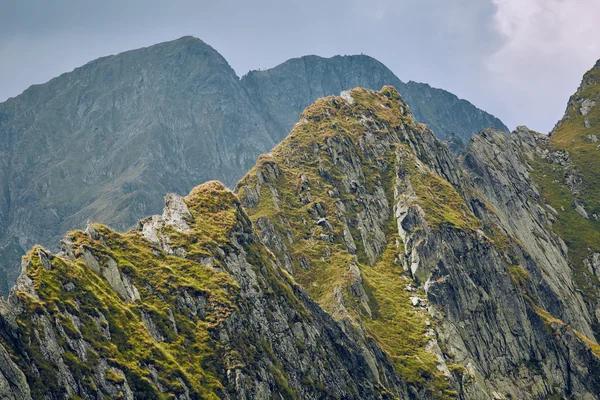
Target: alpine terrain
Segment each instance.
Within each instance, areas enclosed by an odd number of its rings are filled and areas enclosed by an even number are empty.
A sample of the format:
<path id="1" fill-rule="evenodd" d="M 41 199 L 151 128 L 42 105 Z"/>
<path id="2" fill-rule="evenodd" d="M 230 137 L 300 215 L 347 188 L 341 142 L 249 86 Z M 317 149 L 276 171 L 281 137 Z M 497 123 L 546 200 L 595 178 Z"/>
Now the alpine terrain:
<path id="1" fill-rule="evenodd" d="M 319 98 L 359 86 L 378 90 L 385 84 L 394 85 L 406 98 L 421 122 L 427 123 L 443 138 L 452 133 L 466 141 L 481 129 L 492 126 L 507 131 L 499 120 L 447 92 L 414 82 L 403 83 L 381 63 L 367 56 L 334 57 L 329 59 L 312 56 L 291 60 L 270 70 L 252 72 L 240 79 L 221 55 L 198 38 L 184 37 L 177 40 L 98 59 L 41 85 L 33 86 L 20 95 L 0 104 L 0 292 L 6 293 L 17 277 L 21 258 L 25 251 L 38 242 L 56 251 L 59 238 L 68 230 L 83 227 L 88 219 L 108 224 L 119 230 L 130 229 L 142 216 L 160 212 L 161 198 L 168 192 L 185 194 L 201 182 L 216 179 L 231 187 L 250 169 L 259 155 L 268 151 L 285 137 L 304 108 Z"/>
<path id="2" fill-rule="evenodd" d="M 91 221 L 84 231 L 69 232 L 61 241 L 59 253 L 37 245 L 25 254 L 17 284 L 0 304 L 0 397 L 10 399 L 117 398 L 350 399 L 598 399 L 600 391 L 599 301 L 600 243 L 597 165 L 600 118 L 600 63 L 584 77 L 582 85 L 569 102 L 567 112 L 550 137 L 520 127 L 510 134 L 490 127 L 473 136 L 458 159 L 426 125 L 420 123 L 395 87 L 345 89 L 340 95 L 321 98 L 304 110 L 286 138 L 260 158 L 232 191 L 214 180 L 197 186 L 186 196 L 166 195 L 162 214 L 141 219 L 135 228 L 123 234 Z M 275 112 L 258 124 L 285 124 L 285 113 Z M 32 142 L 32 163 L 52 151 Z M 152 165 L 160 182 L 166 182 L 169 172 Z M 63 193 L 47 177 L 45 191 Z"/>

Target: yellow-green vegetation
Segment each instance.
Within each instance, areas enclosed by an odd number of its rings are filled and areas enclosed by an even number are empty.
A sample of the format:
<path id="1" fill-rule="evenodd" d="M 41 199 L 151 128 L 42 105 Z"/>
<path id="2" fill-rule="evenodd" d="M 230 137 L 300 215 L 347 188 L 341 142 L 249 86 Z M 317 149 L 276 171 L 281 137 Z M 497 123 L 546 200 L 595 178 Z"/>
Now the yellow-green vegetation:
<path id="1" fill-rule="evenodd" d="M 592 353 L 598 357 L 600 357 L 600 345 L 594 341 L 590 339 L 589 338 L 578 331 L 577 330 L 573 330 L 577 337 L 584 342 L 589 346 Z"/>
<path id="2" fill-rule="evenodd" d="M 557 220 L 553 225 L 553 229 L 565 242 L 569 248 L 571 260 L 576 266 L 581 266 L 582 260 L 589 256 L 591 252 L 600 251 L 600 223 L 592 218 L 587 220 L 578 213 L 573 206 L 575 198 L 565 183 L 565 169 L 540 158 L 532 160 L 532 177 L 540 188 L 542 198 L 558 212 Z M 584 186 L 591 185 L 586 180 Z M 598 156 L 600 160 L 600 151 Z"/>
<path id="3" fill-rule="evenodd" d="M 416 202 L 423 208 L 425 214 L 425 218 L 431 228 L 436 229 L 447 226 L 463 230 L 476 230 L 480 225 L 479 221 L 468 208 L 464 200 L 450 183 L 433 172 L 426 166 L 417 159 L 417 157 L 405 150 L 403 159 L 400 161 L 403 168 L 408 172 L 411 184 L 417 196 Z"/>
<path id="4" fill-rule="evenodd" d="M 542 148 L 550 152 L 558 151 L 567 151 L 572 165 L 562 166 L 536 156 L 532 161 L 532 177 L 539 187 L 543 200 L 558 212 L 552 228 L 565 242 L 569 250 L 569 260 L 574 267 L 573 274 L 574 282 L 584 294 L 583 299 L 593 308 L 597 307 L 600 280 L 584 266 L 584 260 L 596 252 L 600 252 L 600 222 L 593 215 L 600 216 L 600 142 L 594 142 L 600 135 L 600 70 L 597 66 L 585 74 L 582 87 L 571 98 L 565 115 L 550 136 L 548 144 L 541 144 Z M 566 184 L 567 173 L 574 178 L 576 188 L 573 192 Z M 586 219 L 575 210 L 576 203 L 584 207 L 590 219 Z M 584 116 L 580 109 L 586 99 L 588 106 L 592 101 L 596 102 Z M 597 322 L 594 329 L 598 331 Z"/>
<path id="5" fill-rule="evenodd" d="M 575 198 L 564 182 L 565 170 L 542 159 L 534 159 L 532 163 L 533 168 L 532 177 L 539 187 L 543 199 L 555 209 L 558 214 L 552 226 L 552 230 L 564 240 L 569 250 L 569 258 L 574 267 L 573 275 L 576 286 L 586 294 L 584 300 L 593 303 L 597 300 L 597 289 L 600 285 L 600 281 L 584 266 L 583 261 L 595 252 L 600 252 L 600 223 L 592 219 L 586 220 L 574 209 L 573 205 Z M 589 185 L 585 181 L 583 185 Z"/>
<path id="6" fill-rule="evenodd" d="M 544 310 L 536 305 L 532 303 L 532 305 L 538 315 L 543 319 L 545 323 L 550 324 L 556 323 L 562 325 L 566 325 L 563 321 L 553 316 L 548 312 Z"/>
<path id="7" fill-rule="evenodd" d="M 239 220 L 235 196 L 224 188 L 209 184 L 196 189 L 186 200 L 195 221 L 189 221 L 194 230 L 189 235 L 181 234 L 172 238 L 172 244 L 186 247 L 189 258 L 169 256 L 141 237 L 139 232 L 117 233 L 101 225 L 95 225 L 97 240 L 80 231 L 70 233 L 76 261 L 51 256 L 51 270 L 44 268 L 36 247 L 26 255 L 29 264 L 26 273 L 33 283 L 37 297 L 23 291 L 16 294 L 28 312 L 17 315 L 21 345 L 12 346 L 5 344 L 18 364 L 22 363 L 35 398 L 41 397 L 57 384 L 57 370 L 42 354 L 43 343 L 48 340 L 43 321 L 47 318 L 47 326 L 52 327 L 57 320 L 67 336 L 54 332 L 61 347 L 68 348 L 67 339 L 78 340 L 82 338 L 90 345 L 84 357 L 68 351 L 61 355 L 64 361 L 92 391 L 99 386 L 94 370 L 102 359 L 109 363 L 105 379 L 113 384 L 120 384 L 126 379 L 136 398 L 174 398 L 185 391 L 184 385 L 198 397 L 218 399 L 222 389 L 216 368 L 242 362 L 236 353 L 223 348 L 211 336 L 211 331 L 234 310 L 238 285 L 228 274 L 202 265 L 196 258 L 211 253 L 215 246 L 227 246 L 227 234 Z M 139 292 L 141 299 L 131 302 L 123 300 L 104 278 L 93 272 L 80 255 L 85 248 L 104 266 L 111 259 L 116 261 L 120 273 L 128 277 Z M 177 296 L 185 291 L 196 299 L 199 295 L 206 299 L 205 315 L 195 317 L 177 307 Z M 150 317 L 163 340 L 154 339 L 145 324 L 142 313 Z M 34 374 L 26 365 L 28 359 L 34 359 L 40 374 Z M 165 393 L 158 392 L 157 383 L 161 385 Z M 156 371 L 156 377 L 152 377 L 151 369 Z"/>
<path id="8" fill-rule="evenodd" d="M 397 235 L 390 238 L 387 248 L 374 266 L 362 266 L 361 271 L 364 281 L 370 292 L 371 306 L 373 317 L 360 313 L 361 320 L 370 335 L 388 355 L 401 376 L 408 382 L 423 386 L 429 386 L 430 396 L 440 398 L 448 397 L 452 398 L 456 394 L 450 387 L 444 375 L 437 370 L 437 356 L 424 350 L 429 338 L 424 334 L 433 327 L 427 325 L 427 314 L 425 310 L 415 310 L 410 300 L 410 296 L 427 297 L 421 291 L 409 293 L 405 289 L 413 283 L 405 274 L 396 256 L 403 250 L 395 243 L 401 243 Z"/>
<path id="9" fill-rule="evenodd" d="M 593 134 L 600 135 L 600 68 L 594 68 L 585 74 L 583 80 L 589 84 L 571 97 L 573 105 L 567 109 L 566 116 L 555 130 L 550 138 L 552 144 L 556 149 L 566 150 L 570 153 L 572 161 L 582 176 L 584 183 L 581 188 L 580 201 L 585 204 L 587 210 L 600 215 L 600 173 L 600 151 L 597 147 L 600 143 L 591 141 L 588 136 Z M 598 103 L 584 116 L 580 111 L 581 105 L 579 101 L 586 99 Z M 585 127 L 585 119 L 589 121 L 590 128 Z"/>
<path id="10" fill-rule="evenodd" d="M 413 293 L 406 290 L 410 280 L 402 268 L 400 258 L 403 248 L 393 216 L 394 188 L 399 158 L 396 153 L 404 134 L 421 135 L 424 128 L 415 122 L 394 88 L 385 87 L 380 93 L 357 88 L 351 91 L 352 103 L 336 96 L 321 99 L 307 109 L 288 137 L 269 154 L 261 157 L 256 165 L 239 183 L 236 190 L 248 206 L 247 213 L 258 228 L 269 230 L 267 220 L 286 246 L 286 251 L 275 245 L 271 248 L 282 261 L 287 250 L 293 263 L 294 277 L 322 307 L 336 318 L 363 324 L 369 334 L 388 355 L 402 379 L 427 391 L 432 398 L 451 398 L 455 396 L 445 376 L 437 370 L 437 357 L 426 350 L 427 336 L 426 311 L 412 305 L 410 296 L 425 297 L 423 293 Z M 423 173 L 416 170 L 417 158 L 410 152 L 409 161 L 402 158 L 421 206 L 432 228 L 475 229 L 478 223 L 454 188 L 430 170 Z M 375 232 L 360 232 L 356 216 L 368 208 L 388 217 L 383 226 L 387 243 L 374 264 L 370 265 L 363 240 L 372 241 Z M 358 266 L 371 315 L 353 289 L 357 278 L 350 265 Z M 365 202 L 364 192 L 370 195 L 383 191 L 389 205 L 387 209 Z M 356 254 L 351 253 L 344 242 L 344 222 L 346 222 L 356 248 Z M 358 175 L 354 183 L 348 176 L 349 170 Z"/>
<path id="11" fill-rule="evenodd" d="M 582 179 L 582 184 L 577 187 L 579 192 L 575 198 L 565 184 L 565 169 L 539 160 L 534 167 L 536 181 L 540 184 L 544 198 L 560 213 L 554 229 L 561 235 L 569 247 L 573 264 L 580 266 L 583 258 L 588 256 L 590 252 L 600 251 L 600 222 L 591 217 L 594 213 L 600 216 L 600 155 L 600 142 L 590 140 L 592 134 L 600 138 L 600 68 L 594 68 L 586 73 L 583 79 L 588 85 L 573 95 L 565 117 L 553 132 L 550 138 L 551 149 L 565 150 L 569 153 L 575 174 Z M 584 98 L 597 103 L 585 116 L 580 112 L 581 102 Z M 573 209 L 575 199 L 584 206 L 590 217 L 587 221 Z M 584 127 L 587 118 L 590 128 Z"/>
<path id="12" fill-rule="evenodd" d="M 510 275 L 513 280 L 520 288 L 524 289 L 526 286 L 530 278 L 528 273 L 522 266 L 516 265 L 509 265 L 507 268 Z"/>
<path id="13" fill-rule="evenodd" d="M 537 157 L 532 162 L 533 169 L 532 176 L 540 188 L 543 199 L 559 212 L 552 228 L 567 244 L 571 263 L 575 266 L 574 279 L 579 289 L 585 293 L 585 300 L 593 304 L 598 300 L 598 289 L 600 282 L 583 264 L 583 260 L 589 257 L 595 252 L 600 252 L 600 221 L 594 218 L 594 214 L 600 216 L 600 142 L 594 142 L 592 134 L 600 138 L 600 69 L 594 68 L 584 75 L 586 86 L 572 96 L 565 117 L 554 130 L 546 149 L 550 151 L 561 150 L 568 152 L 572 165 L 565 167 L 554 164 Z M 567 171 L 582 182 L 576 185 L 576 196 L 565 183 Z M 585 116 L 581 113 L 582 101 L 586 99 L 597 103 Z M 584 207 L 590 218 L 585 220 L 573 207 L 576 202 Z M 586 128 L 586 119 L 588 124 L 589 128 Z"/>

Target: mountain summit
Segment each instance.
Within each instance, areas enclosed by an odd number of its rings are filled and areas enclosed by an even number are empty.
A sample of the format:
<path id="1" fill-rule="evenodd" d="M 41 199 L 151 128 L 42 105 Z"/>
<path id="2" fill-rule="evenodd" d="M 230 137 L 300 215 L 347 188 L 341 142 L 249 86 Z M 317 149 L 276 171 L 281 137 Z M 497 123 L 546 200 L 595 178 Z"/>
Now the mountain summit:
<path id="1" fill-rule="evenodd" d="M 262 108 L 280 131 L 288 132 L 297 120 L 299 111 L 303 110 L 319 98 L 336 95 L 343 91 L 357 87 L 379 90 L 386 85 L 394 86 L 410 106 L 418 121 L 427 124 L 442 139 L 453 133 L 466 142 L 483 128 L 491 127 L 508 132 L 508 128 L 498 119 L 450 93 L 422 83 L 411 82 L 405 83 L 395 76 L 385 65 L 373 58 L 365 55 L 335 56 L 331 58 L 324 58 L 317 56 L 307 56 L 289 60 L 280 65 L 265 71 L 253 71 L 242 77 L 242 82 L 258 106 Z"/>
<path id="2" fill-rule="evenodd" d="M 37 245 L 24 257 L 22 272 L 7 301 L 0 301 L 0 397 L 11 399 L 49 398 L 211 398 L 260 399 L 280 398 L 409 399 L 510 399 L 571 398 L 596 399 L 600 389 L 600 347 L 596 341 L 597 313 L 573 270 L 570 249 L 555 230 L 560 213 L 539 193 L 536 168 L 550 155 L 548 138 L 522 127 L 510 134 L 490 128 L 473 137 L 458 162 L 427 126 L 419 123 L 395 88 L 388 85 L 377 92 L 359 88 L 319 100 L 305 110 L 287 138 L 261 158 L 232 192 L 216 181 L 199 185 L 186 197 L 168 194 L 162 214 L 142 219 L 135 230 L 120 234 L 102 225 L 89 223 L 85 230 L 67 234 L 57 255 Z"/>
<path id="3" fill-rule="evenodd" d="M 422 398 L 548 398 L 554 395 L 594 396 L 600 389 L 600 347 L 596 343 L 596 303 L 583 297 L 585 287 L 573 272 L 569 251 L 552 226 L 558 213 L 540 195 L 534 169 L 543 159 L 547 137 L 522 127 L 510 135 L 490 128 L 473 137 L 459 162 L 425 125 L 419 124 L 394 87 L 385 87 L 379 92 L 357 89 L 320 100 L 306 110 L 288 137 L 269 154 L 261 157 L 253 170 L 235 188 L 262 240 L 299 284 L 354 337 L 355 342 L 366 348 L 373 339 L 392 360 L 397 374 Z"/>
<path id="4" fill-rule="evenodd" d="M 109 224 L 119 230 L 130 228 L 144 215 L 160 212 L 162 198 L 166 192 L 187 193 L 197 184 L 216 178 L 231 187 L 248 171 L 259 155 L 270 150 L 288 133 L 302 110 L 318 98 L 360 85 L 379 89 L 382 84 L 392 84 L 405 89 L 415 111 L 443 135 L 448 129 L 468 136 L 489 125 L 503 127 L 499 121 L 445 91 L 402 83 L 381 64 L 370 58 L 361 56 L 328 58 L 308 57 L 287 62 L 271 70 L 251 73 L 240 80 L 224 58 L 210 46 L 193 37 L 184 37 L 177 40 L 98 59 L 41 85 L 32 86 L 21 95 L 0 104 L 0 289 L 5 293 L 15 280 L 23 251 L 37 243 L 56 249 L 57 239 L 69 229 L 80 227 L 89 219 Z"/>

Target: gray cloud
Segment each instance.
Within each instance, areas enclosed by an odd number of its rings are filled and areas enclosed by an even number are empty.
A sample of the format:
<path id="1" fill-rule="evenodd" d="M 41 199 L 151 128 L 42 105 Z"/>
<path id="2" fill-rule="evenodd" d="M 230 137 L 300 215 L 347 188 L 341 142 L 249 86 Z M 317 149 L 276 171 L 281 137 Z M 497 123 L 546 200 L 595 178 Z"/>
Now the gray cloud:
<path id="1" fill-rule="evenodd" d="M 241 76 L 251 69 L 272 67 L 290 58 L 307 54 L 330 55 L 366 53 L 382 61 L 402 79 L 421 81 L 449 90 L 501 118 L 510 126 L 525 124 L 542 131 L 548 131 L 561 115 L 569 95 L 574 91 L 581 76 L 600 55 L 594 18 L 599 12 L 597 0 L 424 0 L 312 0 L 294 1 L 258 0 L 251 2 L 237 0 L 207 1 L 175 0 L 168 2 L 154 0 L 106 1 L 100 2 L 65 0 L 0 0 L 0 101 L 18 94 L 31 84 L 40 83 L 98 57 L 173 39 L 190 34 L 200 38 L 217 49 Z"/>
<path id="2" fill-rule="evenodd" d="M 600 57 L 600 26 L 597 21 L 600 11 L 600 2 L 596 0 L 493 0 L 498 7 L 494 19 L 494 25 L 505 38 L 503 46 L 487 60 L 487 72 L 491 81 L 490 91 L 506 104 L 502 107 L 510 118 L 509 123 L 526 123 L 547 133 L 564 111 L 569 95 L 573 93 L 579 84 L 582 76 Z"/>

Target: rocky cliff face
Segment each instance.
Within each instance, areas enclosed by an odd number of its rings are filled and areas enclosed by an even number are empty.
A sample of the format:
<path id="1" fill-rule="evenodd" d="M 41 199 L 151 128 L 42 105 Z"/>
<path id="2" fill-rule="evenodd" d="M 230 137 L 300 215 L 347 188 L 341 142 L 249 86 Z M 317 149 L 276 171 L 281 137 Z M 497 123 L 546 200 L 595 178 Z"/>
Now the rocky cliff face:
<path id="1" fill-rule="evenodd" d="M 600 389 L 599 348 L 595 341 L 593 313 L 578 290 L 577 275 L 573 273 L 569 248 L 553 228 L 557 212 L 543 200 L 533 170 L 544 158 L 547 138 L 522 127 L 509 136 L 491 129 L 473 138 L 460 162 L 456 162 L 447 149 L 427 128 L 417 123 L 406 104 L 392 87 L 387 87 L 377 93 L 358 89 L 319 101 L 307 109 L 286 140 L 260 159 L 257 165 L 235 188 L 263 240 L 283 265 L 320 305 L 331 314 L 363 349 L 372 340 L 390 356 L 399 377 L 408 383 L 414 394 L 426 398 L 545 398 L 556 396 L 595 398 Z"/>
<path id="2" fill-rule="evenodd" d="M 568 236 L 572 214 L 583 220 L 590 207 L 583 196 L 590 184 L 573 154 L 556 148 L 555 140 L 521 127 L 509 135 L 489 128 L 473 138 L 458 161 L 428 127 L 417 122 L 406 103 L 392 86 L 377 92 L 359 88 L 320 100 L 306 109 L 288 137 L 271 152 L 260 157 L 255 167 L 238 183 L 235 194 L 216 181 L 199 186 L 185 198 L 168 194 L 163 214 L 141 220 L 135 230 L 120 234 L 98 223 L 64 237 L 58 255 L 36 245 L 24 258 L 22 274 L 7 300 L 0 303 L 0 395 L 10 399 L 49 398 L 260 398 L 542 399 L 547 398 L 597 399 L 600 392 L 600 345 L 596 344 L 598 319 L 596 274 L 599 256 L 590 247 L 581 259 L 581 244 Z M 568 208 L 559 195 L 577 199 Z"/>
<path id="3" fill-rule="evenodd" d="M 177 398 L 181 399 L 212 398 L 260 399 L 275 398 L 375 398 L 408 397 L 407 387 L 393 373 L 393 368 L 383 352 L 373 351 L 380 376 L 375 375 L 360 347 L 294 282 L 260 241 L 236 197 L 219 183 L 210 182 L 196 188 L 185 198 L 169 194 L 163 214 L 142 220 L 135 231 L 120 234 L 100 225 L 88 225 L 87 230 L 70 233 L 61 243 L 62 251 L 55 255 L 40 247 L 33 248 L 24 258 L 22 275 L 9 297 L 0 307 L 0 397 L 8 399 L 116 398 L 135 399 Z"/>
<path id="4" fill-rule="evenodd" d="M 21 95 L 0 104 L 0 291 L 6 292 L 16 278 L 21 255 L 36 242 L 52 248 L 67 230 L 83 226 L 87 219 L 108 223 L 117 229 L 128 229 L 142 216 L 161 211 L 160 199 L 168 192 L 188 193 L 195 185 L 215 178 L 232 187 L 250 168 L 260 154 L 268 151 L 287 134 L 304 108 L 318 98 L 360 85 L 379 89 L 384 84 L 394 84 L 405 91 L 416 112 L 442 134 L 451 130 L 468 136 L 487 126 L 504 127 L 498 120 L 446 92 L 415 84 L 404 84 L 380 63 L 368 57 L 305 58 L 291 61 L 269 71 L 251 73 L 240 80 L 221 55 L 197 38 L 185 37 L 178 40 L 99 59 L 41 85 L 33 86 Z"/>
<path id="5" fill-rule="evenodd" d="M 563 238 L 569 253 L 569 261 L 574 273 L 575 282 L 591 314 L 592 325 L 597 336 L 600 332 L 600 221 L 600 182 L 598 172 L 600 165 L 600 144 L 597 140 L 600 136 L 600 110 L 596 106 L 596 102 L 600 100 L 600 60 L 592 69 L 585 74 L 577 91 L 569 100 L 564 116 L 558 123 L 548 139 L 542 144 L 536 172 L 534 177 L 539 186 L 542 198 L 555 210 L 552 231 Z"/>

